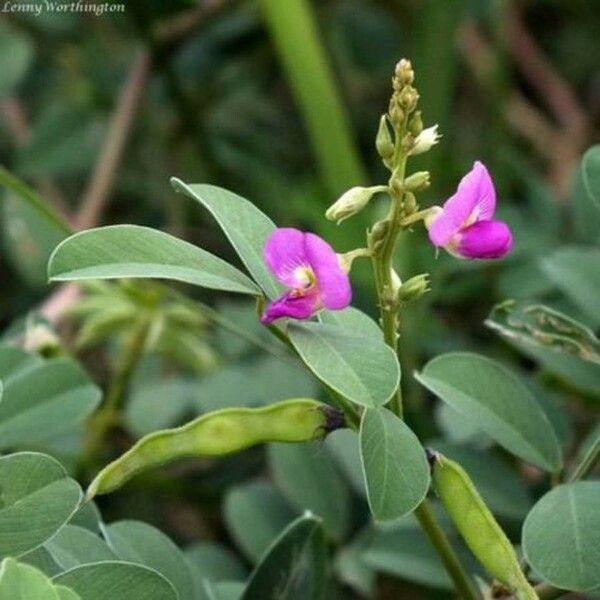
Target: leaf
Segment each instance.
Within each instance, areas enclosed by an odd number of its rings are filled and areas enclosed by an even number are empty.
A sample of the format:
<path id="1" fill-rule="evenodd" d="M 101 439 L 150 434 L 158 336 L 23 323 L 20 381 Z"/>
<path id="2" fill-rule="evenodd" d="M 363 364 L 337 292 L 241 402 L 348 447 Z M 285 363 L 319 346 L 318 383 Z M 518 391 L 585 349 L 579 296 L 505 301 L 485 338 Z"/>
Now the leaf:
<path id="1" fill-rule="evenodd" d="M 369 506 L 376 520 L 384 521 L 398 518 L 413 511 L 421 502 L 427 493 L 430 482 L 430 470 L 424 450 L 415 434 L 402 420 L 388 409 L 367 409 L 363 414 L 359 433 L 362 465 L 366 483 Z"/>
<path id="2" fill-rule="evenodd" d="M 89 415 L 100 402 L 101 392 L 90 380 L 78 364 L 71 359 L 62 358 L 39 363 L 15 376 L 9 378 L 5 386 L 3 398 L 0 404 L 0 448 L 9 448 L 17 445 L 36 444 L 48 440 L 75 428 Z"/>
<path id="3" fill-rule="evenodd" d="M 132 225 L 117 225 L 87 230 L 71 236 L 58 245 L 49 259 L 49 276 L 52 281 L 66 281 L 87 279 L 152 278 L 176 280 L 213 289 L 255 295 L 259 293 L 258 288 L 242 273 L 224 261 L 189 243 L 154 229 Z"/>
<path id="4" fill-rule="evenodd" d="M 68 477 L 61 465 L 53 459 L 42 454 L 25 452 L 10 455 L 0 458 L 0 556 L 16 556 L 35 549 L 53 536 L 69 519 L 76 509 L 82 497 L 82 493 L 77 483 Z"/>
<path id="5" fill-rule="evenodd" d="M 140 521 L 120 521 L 104 527 L 104 535 L 109 545 L 120 559 L 149 567 L 164 576 L 173 586 L 176 590 L 180 599 L 192 598 L 194 594 L 194 583 L 191 572 L 183 554 L 170 538 L 154 527 Z"/>
<path id="6" fill-rule="evenodd" d="M 403 528 L 391 530 L 385 530 L 377 532 L 362 554 L 362 560 L 374 570 L 431 587 L 452 590 L 452 583 L 429 539 L 417 527 Z"/>
<path id="7" fill-rule="evenodd" d="M 209 542 L 198 542 L 184 550 L 185 559 L 191 571 L 195 586 L 197 600 L 209 600 L 205 591 L 205 583 L 237 580 L 241 581 L 245 580 L 247 575 L 246 570 L 236 555 L 228 549 L 215 543 Z"/>
<path id="8" fill-rule="evenodd" d="M 270 548 L 263 559 L 251 575 L 247 588 L 242 596 L 242 600 L 298 600 L 320 600 L 324 599 L 326 557 L 323 531 L 320 520 L 309 514 L 305 514 L 286 528 Z"/>
<path id="9" fill-rule="evenodd" d="M 70 520 L 68 525 L 74 525 L 88 530 L 94 533 L 100 533 L 100 524 L 102 520 L 99 510 L 94 502 L 87 502 L 82 504 Z"/>
<path id="10" fill-rule="evenodd" d="M 269 446 L 269 461 L 275 483 L 285 496 L 298 510 L 309 510 L 323 520 L 323 526 L 327 534 L 337 541 L 341 540 L 347 533 L 350 523 L 350 497 L 348 488 L 336 470 L 333 462 L 325 448 L 316 443 L 304 444 L 273 444 Z"/>
<path id="11" fill-rule="evenodd" d="M 5 345 L 0 345 L 0 379 L 6 386 L 10 380 L 20 374 L 21 372 L 43 363 L 43 359 L 37 355 L 28 353 L 21 349 L 16 347 Z"/>
<path id="12" fill-rule="evenodd" d="M 476 424 L 495 441 L 517 456 L 543 469 L 554 472 L 561 468 L 562 462 L 560 445 L 550 421 L 525 384 L 514 374 L 502 365 L 485 357 L 469 353 L 450 353 L 436 357 L 425 366 L 422 372 L 414 375 L 419 382 L 459 412 L 467 420 Z"/>
<path id="13" fill-rule="evenodd" d="M 600 249 L 591 247 L 579 246 L 564 246 L 542 260 L 541 265 L 544 272 L 562 292 L 578 306 L 591 321 L 594 326 L 600 324 L 600 311 L 598 307 L 598 298 L 600 294 Z"/>
<path id="14" fill-rule="evenodd" d="M 34 53 L 32 44 L 28 38 L 9 25 L 8 21 L 4 20 L 0 25 L 0 73 L 2 73 L 0 80 L 0 100 L 13 93 L 15 88 L 24 77 L 32 61 Z"/>
<path id="15" fill-rule="evenodd" d="M 55 586 L 54 588 L 58 595 L 59 600 L 81 600 L 81 597 L 75 592 L 69 588 L 62 586 Z"/>
<path id="16" fill-rule="evenodd" d="M 166 380 L 158 380 L 135 387 L 132 392 L 125 408 L 125 418 L 128 429 L 138 438 L 157 430 L 178 425 L 192 409 L 205 378 L 200 381 L 180 377 Z"/>
<path id="17" fill-rule="evenodd" d="M 586 151 L 582 160 L 582 173 L 584 186 L 590 199 L 600 208 L 600 145 L 595 145 Z"/>
<path id="18" fill-rule="evenodd" d="M 75 592 L 69 588 L 62 586 L 53 586 L 58 595 L 59 600 L 81 600 L 81 597 Z"/>
<path id="19" fill-rule="evenodd" d="M 363 559 L 365 545 L 372 535 L 370 529 L 365 528 L 348 544 L 339 549 L 334 559 L 334 571 L 338 579 L 343 583 L 359 591 L 362 597 L 371 598 L 375 596 L 376 582 L 376 573 Z"/>
<path id="20" fill-rule="evenodd" d="M 57 576 L 52 580 L 56 583 L 71 588 L 80 595 L 81 600 L 107 600 L 107 590 L 110 590 L 110 597 L 115 599 L 124 598 L 151 600 L 179 600 L 176 592 L 172 585 L 161 575 L 152 569 L 131 563 L 114 561 L 108 561 L 79 566 Z"/>
<path id="21" fill-rule="evenodd" d="M 72 232 L 70 227 L 37 192 L 0 165 L 0 186 L 5 186 L 6 190 L 0 190 L 2 219 L 1 228 L 7 258 L 13 265 L 20 275 L 30 286 L 46 286 L 46 265 L 49 257 L 55 246 Z"/>
<path id="22" fill-rule="evenodd" d="M 268 547 L 277 536 L 297 515 L 281 494 L 272 484 L 265 482 L 254 482 L 232 488 L 226 496 L 224 506 L 224 516 L 226 525 L 230 535 L 248 558 L 254 562 L 258 562 Z"/>
<path id="23" fill-rule="evenodd" d="M 381 406 L 389 400 L 399 385 L 400 377 L 400 368 L 395 354 L 381 339 L 378 343 L 373 339 L 366 345 L 364 336 L 356 335 L 333 325 L 309 322 L 305 323 L 292 323 L 287 327 L 290 340 L 302 359 L 311 371 L 324 383 L 353 402 L 369 407 Z"/>
<path id="24" fill-rule="evenodd" d="M 238 600 L 241 598 L 246 586 L 244 582 L 233 581 L 211 582 L 205 581 L 204 587 L 205 593 L 207 596 L 207 600 Z"/>
<path id="25" fill-rule="evenodd" d="M 485 322 L 488 327 L 509 340 L 515 340 L 523 344 L 538 346 L 559 352 L 574 355 L 582 360 L 600 364 L 600 340 L 591 329 L 560 312 L 546 306 L 535 304 L 518 304 L 512 301 L 507 301 L 494 308 Z"/>
<path id="26" fill-rule="evenodd" d="M 52 539 L 45 543 L 45 547 L 62 570 L 68 570 L 83 564 L 105 561 L 118 560 L 116 555 L 99 536 L 84 528 L 68 524 L 63 527 Z"/>
<path id="27" fill-rule="evenodd" d="M 41 571 L 49 577 L 52 577 L 63 571 L 62 567 L 54 560 L 52 556 L 44 546 L 40 546 L 34 550 L 25 554 L 19 555 L 19 561 L 30 565 Z"/>
<path id="28" fill-rule="evenodd" d="M 383 334 L 377 323 L 369 316 L 363 312 L 351 306 L 347 308 L 339 311 L 322 311 L 319 315 L 319 320 L 325 324 L 335 325 L 353 333 L 355 335 L 359 335 L 378 340 L 383 340 Z"/>
<path id="29" fill-rule="evenodd" d="M 63 228 L 49 219 L 34 206 L 23 201 L 23 199 L 12 190 L 8 190 L 4 194 L 0 190 L 0 197 L 2 218 L 1 225 L 4 255 L 26 284 L 31 287 L 45 288 L 47 284 L 47 262 L 53 250 L 67 235 Z"/>
<path id="30" fill-rule="evenodd" d="M 72 177 L 83 176 L 92 169 L 106 134 L 107 120 L 100 112 L 94 112 L 91 106 L 85 107 L 81 103 L 64 97 L 52 104 L 45 104 L 36 113 L 29 137 L 16 151 L 16 169 L 25 178 L 63 177 Z"/>
<path id="31" fill-rule="evenodd" d="M 273 356 L 260 356 L 252 360 L 242 363 L 236 363 L 221 369 L 196 382 L 195 409 L 204 411 L 236 406 L 258 407 L 274 403 L 286 397 L 312 397 L 318 394 L 319 384 L 301 363 L 285 362 Z M 241 396 L 240 389 L 245 390 Z"/>
<path id="32" fill-rule="evenodd" d="M 595 202 L 593 196 L 587 189 L 583 167 L 581 164 L 576 171 L 573 178 L 574 179 L 570 196 L 571 198 L 573 226 L 573 232 L 578 243 L 588 243 L 593 244 L 600 240 L 600 202 Z M 595 195 L 598 199 L 598 190 Z M 596 186 L 596 190 L 600 189 Z"/>
<path id="33" fill-rule="evenodd" d="M 62 598 L 51 581 L 40 571 L 29 565 L 19 563 L 12 559 L 8 558 L 2 562 L 0 569 L 0 600 L 62 600 Z"/>
<path id="34" fill-rule="evenodd" d="M 359 440 L 357 432 L 350 429 L 340 429 L 328 434 L 325 440 L 325 445 L 344 474 L 347 480 L 356 493 L 366 498 L 366 491 L 364 478 L 362 468 L 362 463 L 360 455 Z"/>
<path id="35" fill-rule="evenodd" d="M 542 497 L 528 515 L 523 526 L 523 547 L 526 559 L 536 572 L 553 585 L 562 589 L 585 592 L 600 586 L 600 513 L 598 509 L 600 505 L 600 481 L 585 481 L 559 486 Z"/>
<path id="36" fill-rule="evenodd" d="M 263 256 L 263 250 L 267 239 L 275 228 L 275 224 L 253 204 L 239 195 L 217 186 L 202 184 L 186 184 L 176 178 L 171 178 L 171 184 L 176 191 L 183 193 L 202 204 L 213 216 L 217 221 L 251 275 L 269 298 L 275 298 L 281 293 L 281 289 L 267 268 Z"/>

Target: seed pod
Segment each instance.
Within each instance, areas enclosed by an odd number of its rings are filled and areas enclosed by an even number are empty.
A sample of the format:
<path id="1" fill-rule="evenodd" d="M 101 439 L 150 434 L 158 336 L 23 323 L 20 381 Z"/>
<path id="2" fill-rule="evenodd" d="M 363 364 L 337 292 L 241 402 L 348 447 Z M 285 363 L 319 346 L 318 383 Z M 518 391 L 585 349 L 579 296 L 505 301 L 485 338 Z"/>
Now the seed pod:
<path id="1" fill-rule="evenodd" d="M 538 596 L 527 580 L 520 567 L 515 550 L 479 494 L 468 475 L 461 466 L 438 453 L 429 452 L 432 468 L 432 479 L 435 490 L 459 532 L 474 555 L 490 574 L 514 593 L 519 600 L 537 600 Z"/>
<path id="2" fill-rule="evenodd" d="M 154 432 L 142 438 L 128 451 L 101 471 L 89 486 L 86 496 L 88 500 L 99 494 L 106 494 L 120 487 L 137 473 L 179 458 L 220 456 L 236 452 L 260 443 L 271 442 L 303 442 L 313 440 L 345 425 L 344 415 L 337 409 L 310 399 L 292 399 L 260 408 L 229 408 L 208 413 L 178 428 Z"/>

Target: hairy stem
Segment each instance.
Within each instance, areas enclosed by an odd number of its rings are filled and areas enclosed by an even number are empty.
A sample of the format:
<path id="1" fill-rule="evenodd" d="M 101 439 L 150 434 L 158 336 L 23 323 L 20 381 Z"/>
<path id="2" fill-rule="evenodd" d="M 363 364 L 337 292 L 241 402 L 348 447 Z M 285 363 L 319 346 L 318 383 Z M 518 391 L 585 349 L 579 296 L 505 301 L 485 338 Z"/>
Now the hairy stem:
<path id="1" fill-rule="evenodd" d="M 403 217 L 402 203 L 404 194 L 403 187 L 406 162 L 406 156 L 397 156 L 396 164 L 399 165 L 395 170 L 390 180 L 389 191 L 391 199 L 390 211 L 386 219 L 387 227 L 383 240 L 375 240 L 372 249 L 372 259 L 380 317 L 380 323 L 386 344 L 398 353 L 399 307 L 395 295 L 392 275 L 394 251 L 403 225 L 402 221 Z M 477 600 L 478 596 L 447 537 L 434 515 L 426 499 L 415 509 L 415 516 L 434 547 L 461 597 L 467 600 Z M 402 394 L 400 384 L 390 403 L 390 409 L 402 419 L 403 416 Z"/>
<path id="2" fill-rule="evenodd" d="M 138 325 L 132 332 L 130 337 L 127 341 L 117 364 L 113 378 L 105 396 L 105 400 L 101 408 L 90 421 L 86 446 L 86 456 L 92 461 L 100 448 L 108 431 L 118 423 L 120 410 L 132 377 L 143 355 L 150 328 L 150 318 L 140 320 Z"/>
<path id="3" fill-rule="evenodd" d="M 388 229 L 385 237 L 379 245 L 372 250 L 372 258 L 380 315 L 380 324 L 383 331 L 385 341 L 397 354 L 398 350 L 398 330 L 399 326 L 398 307 L 394 291 L 392 276 L 394 252 L 402 225 L 402 197 L 403 193 L 398 191 L 403 184 L 406 164 L 406 157 L 402 157 L 399 162 L 399 166 L 393 174 L 389 182 L 395 181 L 397 185 L 390 185 L 389 190 L 391 201 L 390 211 L 386 219 Z M 401 385 L 399 385 L 390 403 L 390 408 L 401 418 L 403 414 L 403 406 Z"/>
<path id="4" fill-rule="evenodd" d="M 415 514 L 422 528 L 429 538 L 439 555 L 458 592 L 463 599 L 468 600 L 477 600 L 478 596 L 474 589 L 457 556 L 446 535 L 435 517 L 427 500 L 425 500 L 415 509 Z"/>

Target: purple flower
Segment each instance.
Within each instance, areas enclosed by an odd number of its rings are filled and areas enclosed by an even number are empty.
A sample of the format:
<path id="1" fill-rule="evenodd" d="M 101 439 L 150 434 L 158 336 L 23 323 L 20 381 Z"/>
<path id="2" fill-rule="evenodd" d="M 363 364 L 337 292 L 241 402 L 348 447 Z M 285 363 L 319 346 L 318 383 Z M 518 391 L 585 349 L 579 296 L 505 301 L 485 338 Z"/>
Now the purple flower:
<path id="1" fill-rule="evenodd" d="M 341 267 L 337 255 L 330 245 L 316 235 L 291 228 L 278 228 L 269 236 L 264 249 L 264 256 L 266 264 L 277 280 L 290 289 L 268 305 L 260 320 L 264 324 L 268 324 L 279 318 L 286 317 L 297 319 L 308 319 L 320 309 L 340 310 L 348 306 L 351 300 L 352 292 L 348 275 Z"/>
<path id="2" fill-rule="evenodd" d="M 487 169 L 481 162 L 476 161 L 471 171 L 463 177 L 455 194 L 446 201 L 443 207 L 434 212 L 426 221 L 430 241 L 437 247 L 442 247 L 455 256 L 467 259 L 490 259 L 501 258 L 511 251 L 513 244 L 512 234 L 507 224 L 493 219 L 496 206 L 496 194 L 493 182 Z"/>

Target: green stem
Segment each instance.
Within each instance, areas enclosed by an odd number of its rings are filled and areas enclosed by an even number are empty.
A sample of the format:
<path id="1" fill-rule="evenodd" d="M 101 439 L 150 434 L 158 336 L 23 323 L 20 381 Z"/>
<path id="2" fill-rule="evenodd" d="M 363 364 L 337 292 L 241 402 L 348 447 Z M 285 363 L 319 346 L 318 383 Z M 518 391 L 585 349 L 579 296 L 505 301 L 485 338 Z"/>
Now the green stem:
<path id="1" fill-rule="evenodd" d="M 91 420 L 89 424 L 89 432 L 86 444 L 86 456 L 92 461 L 100 448 L 108 431 L 118 423 L 120 409 L 131 379 L 143 355 L 150 328 L 150 318 L 144 318 L 133 331 L 125 346 L 106 394 L 104 404 Z"/>
<path id="2" fill-rule="evenodd" d="M 427 500 L 424 500 L 414 512 L 422 528 L 429 538 L 439 555 L 458 592 L 464 600 L 478 600 L 478 596 L 472 585 L 459 560 L 446 535 L 436 519 Z"/>
<path id="3" fill-rule="evenodd" d="M 398 238 L 402 228 L 402 215 L 403 186 L 407 156 L 396 156 L 394 161 L 398 166 L 393 174 L 389 185 L 391 201 L 390 211 L 386 219 L 388 228 L 382 241 L 374 240 L 372 261 L 380 313 L 380 319 L 385 341 L 396 353 L 398 352 L 399 308 L 394 292 L 392 279 L 393 257 Z M 457 590 L 465 600 L 478 600 L 478 596 L 447 537 L 434 515 L 426 499 L 415 509 L 415 514 L 422 528 L 432 543 Z M 403 417 L 402 394 L 400 384 L 390 403 L 391 410 L 401 418 Z"/>
<path id="4" fill-rule="evenodd" d="M 395 249 L 401 228 L 402 208 L 402 192 L 397 191 L 403 182 L 406 164 L 406 156 L 399 161 L 399 167 L 392 176 L 390 183 L 395 180 L 400 186 L 390 185 L 389 190 L 391 201 L 390 211 L 386 219 L 388 230 L 380 245 L 372 250 L 372 259 L 380 313 L 380 322 L 385 341 L 397 354 L 398 350 L 398 306 L 396 301 L 392 279 L 393 259 Z M 390 407 L 394 413 L 402 418 L 403 412 L 402 392 L 400 384 L 391 400 Z"/>
<path id="5" fill-rule="evenodd" d="M 599 434 L 572 475 L 570 479 L 571 482 L 575 482 L 584 478 L 594 470 L 600 459 L 600 434 Z"/>

